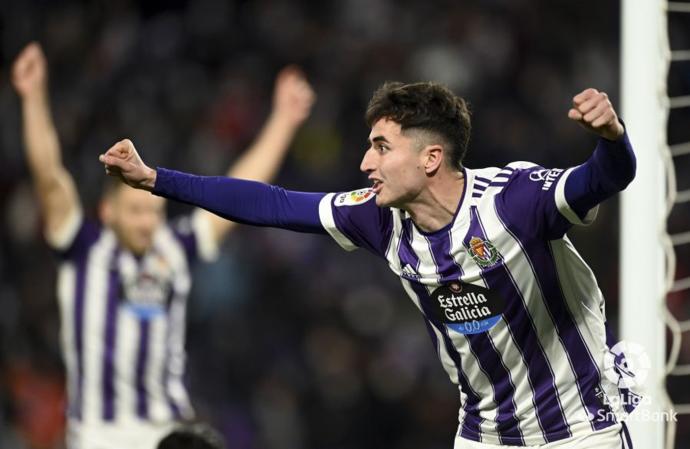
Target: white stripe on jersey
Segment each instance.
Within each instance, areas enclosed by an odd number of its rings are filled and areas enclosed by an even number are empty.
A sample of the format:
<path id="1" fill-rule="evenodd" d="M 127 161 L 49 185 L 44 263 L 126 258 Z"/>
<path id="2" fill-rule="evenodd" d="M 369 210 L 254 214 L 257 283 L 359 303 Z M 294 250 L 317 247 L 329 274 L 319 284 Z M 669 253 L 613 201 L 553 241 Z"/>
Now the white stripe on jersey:
<path id="1" fill-rule="evenodd" d="M 319 204 L 319 214 L 322 226 L 343 249 L 350 251 L 357 249 L 357 246 L 337 228 L 333 215 L 332 208 L 332 200 L 335 194 L 336 193 L 329 193 L 322 198 Z"/>
<path id="2" fill-rule="evenodd" d="M 186 389 L 183 382 L 186 355 L 184 349 L 184 328 L 186 309 L 185 303 L 182 298 L 173 298 L 170 310 L 170 315 L 167 332 L 170 340 L 168 358 L 168 376 L 166 388 L 171 398 L 179 408 L 182 418 L 187 419 L 193 418 L 194 412 Z"/>
<path id="3" fill-rule="evenodd" d="M 60 331 L 62 350 L 67 376 L 67 394 L 70 399 L 69 404 L 70 409 L 75 406 L 74 402 L 78 389 L 77 363 L 76 358 L 76 343 L 74 330 L 75 322 L 75 313 L 76 269 L 73 263 L 69 262 L 64 262 L 60 267 L 58 273 L 58 289 L 57 293 L 59 306 L 61 317 L 61 327 Z"/>
<path id="4" fill-rule="evenodd" d="M 114 382 L 115 388 L 114 403 L 116 419 L 131 420 L 136 410 L 136 391 L 135 386 L 137 359 L 139 340 L 139 322 L 136 316 L 118 307 L 117 312 L 117 325 L 114 358 L 116 368 Z M 137 263 L 132 254 L 123 251 L 119 256 L 117 262 L 121 279 L 134 279 L 138 270 Z"/>
<path id="5" fill-rule="evenodd" d="M 175 278 L 175 291 L 178 292 L 172 299 L 168 312 L 169 314 L 167 324 L 150 335 L 158 335 L 163 343 L 161 348 L 156 351 L 157 356 L 166 357 L 165 350 L 167 349 L 168 367 L 163 367 L 160 362 L 161 369 L 167 369 L 169 374 L 168 385 L 163 386 L 180 409 L 183 418 L 193 418 L 193 410 L 183 382 L 186 358 L 185 347 L 186 313 L 186 298 L 191 286 L 191 277 L 187 261 L 181 248 L 172 234 L 170 229 L 166 227 L 158 235 L 158 248 L 165 252 L 166 259 L 172 261 L 178 274 Z M 152 374 L 151 382 L 156 382 L 160 386 L 165 375 L 162 370 Z M 163 403 L 166 403 L 165 391 L 161 390 Z M 168 339 L 167 348 L 164 343 Z"/>
<path id="6" fill-rule="evenodd" d="M 214 232 L 208 214 L 208 212 L 202 209 L 196 209 L 189 218 L 194 233 L 200 259 L 206 262 L 211 262 L 217 259 L 219 251 L 219 244 L 218 239 L 214 236 Z"/>
<path id="7" fill-rule="evenodd" d="M 84 367 L 82 397 L 82 418 L 84 422 L 94 422 L 102 420 L 103 403 L 102 385 L 103 381 L 103 365 L 105 317 L 107 310 L 108 269 L 116 243 L 116 239 L 112 230 L 105 230 L 96 244 L 92 247 L 87 260 L 86 267 L 84 298 L 83 333 L 83 349 L 82 354 Z"/>
<path id="8" fill-rule="evenodd" d="M 572 209 L 568 203 L 565 194 L 565 187 L 566 181 L 569 176 L 576 167 L 574 167 L 566 170 L 564 174 L 559 179 L 556 186 L 555 195 L 555 201 L 559 212 L 571 222 L 576 225 L 588 225 L 594 222 L 598 212 L 599 205 L 596 206 L 588 211 L 584 219 L 581 219 Z"/>
<path id="9" fill-rule="evenodd" d="M 135 315 L 126 311 L 118 310 L 117 338 L 114 357 L 116 366 L 115 385 L 115 413 L 116 419 L 133 420 L 136 410 L 136 390 L 135 386 L 137 359 L 139 340 L 139 321 Z"/>
<path id="10" fill-rule="evenodd" d="M 164 421 L 173 419 L 172 411 L 166 399 L 166 394 L 162 381 L 165 368 L 164 364 L 166 348 L 166 320 L 164 316 L 159 315 L 149 321 L 149 335 L 148 358 L 146 368 L 144 375 L 144 381 L 148 394 L 149 401 L 148 406 L 148 415 L 150 420 L 155 421 Z"/>

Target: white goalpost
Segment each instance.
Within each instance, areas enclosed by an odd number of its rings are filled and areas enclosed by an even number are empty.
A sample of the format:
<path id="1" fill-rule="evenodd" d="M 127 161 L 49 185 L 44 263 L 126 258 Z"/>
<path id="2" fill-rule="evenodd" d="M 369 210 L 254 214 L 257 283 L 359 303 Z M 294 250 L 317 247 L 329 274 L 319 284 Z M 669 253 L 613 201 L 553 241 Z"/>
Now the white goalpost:
<path id="1" fill-rule="evenodd" d="M 635 149 L 638 163 L 636 180 L 622 193 L 620 223 L 621 340 L 641 344 L 651 361 L 644 385 L 646 399 L 629 418 L 629 427 L 635 447 L 672 449 L 675 445 L 675 423 L 673 413 L 690 413 L 690 405 L 674 405 L 666 391 L 666 375 L 690 375 L 690 366 L 676 366 L 682 333 L 690 330 L 690 322 L 678 322 L 668 311 L 666 299 L 669 292 L 690 289 L 690 279 L 675 280 L 675 264 L 674 245 L 690 243 L 690 232 L 670 236 L 667 231 L 667 219 L 675 203 L 690 201 L 690 192 L 677 192 L 672 158 L 690 153 L 690 143 L 669 147 L 667 137 L 668 115 L 672 109 L 690 106 L 690 96 L 668 98 L 667 77 L 673 62 L 690 60 L 690 51 L 683 49 L 670 51 L 667 25 L 669 13 L 690 13 L 690 2 L 669 2 L 662 0 L 622 0 L 622 37 L 621 70 L 622 117 L 625 121 Z M 666 359 L 666 325 L 673 335 L 670 356 Z"/>

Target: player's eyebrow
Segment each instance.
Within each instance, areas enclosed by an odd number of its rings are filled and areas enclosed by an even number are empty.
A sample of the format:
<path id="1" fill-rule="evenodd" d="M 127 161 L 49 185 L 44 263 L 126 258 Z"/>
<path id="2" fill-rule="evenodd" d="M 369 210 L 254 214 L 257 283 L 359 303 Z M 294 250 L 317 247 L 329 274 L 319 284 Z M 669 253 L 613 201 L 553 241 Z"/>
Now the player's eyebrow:
<path id="1" fill-rule="evenodd" d="M 381 143 L 379 142 L 387 143 L 391 143 L 383 136 L 375 136 L 377 137 L 367 139 L 367 143 L 371 144 L 376 143 Z"/>

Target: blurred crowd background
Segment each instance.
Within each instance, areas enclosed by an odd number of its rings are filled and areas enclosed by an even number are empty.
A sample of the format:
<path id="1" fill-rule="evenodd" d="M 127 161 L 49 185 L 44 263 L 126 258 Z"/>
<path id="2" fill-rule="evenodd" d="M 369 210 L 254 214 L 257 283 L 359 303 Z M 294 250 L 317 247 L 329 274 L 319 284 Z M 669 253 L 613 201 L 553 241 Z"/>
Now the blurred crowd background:
<path id="1" fill-rule="evenodd" d="M 512 0 L 432 1 L 350 0 L 320 2 L 277 0 L 237 1 L 208 0 L 108 1 L 4 1 L 0 2 L 0 332 L 0 448 L 59 449 L 63 444 L 64 375 L 58 345 L 58 314 L 54 291 L 56 262 L 42 238 L 39 214 L 22 151 L 19 102 L 9 82 L 11 59 L 32 39 L 42 43 L 49 61 L 52 104 L 66 164 L 76 179 L 87 213 L 95 216 L 104 175 L 96 156 L 122 137 L 131 138 L 149 163 L 202 174 L 221 174 L 251 141 L 269 111 L 274 74 L 286 63 L 298 63 L 319 95 L 311 117 L 300 132 L 276 183 L 293 190 L 344 191 L 369 185 L 358 169 L 368 133 L 362 117 L 371 92 L 385 80 L 444 82 L 472 104 L 474 128 L 466 166 L 501 166 L 513 160 L 529 160 L 551 168 L 581 164 L 593 150 L 595 139 L 566 118 L 572 96 L 590 85 L 608 93 L 619 109 L 620 9 L 618 1 Z M 244 227 L 230 237 L 217 264 L 197 266 L 188 322 L 188 383 L 199 417 L 212 423 L 226 436 L 232 449 L 285 449 L 450 448 L 457 425 L 458 394 L 441 369 L 417 311 L 385 264 L 362 251 L 347 254 L 327 237 Z M 608 319 L 617 327 L 618 295 L 618 205 L 615 199 L 602 205 L 595 225 L 569 233 L 594 271 L 606 296 Z M 671 116 L 671 141 L 690 140 L 689 114 Z M 679 94 L 690 95 L 690 62 L 675 71 L 670 86 Z M 676 46 L 690 48 L 690 18 L 670 23 Z M 674 210 L 670 225 L 677 231 L 690 229 L 687 204 Z M 674 400 L 690 402 L 688 379 L 677 378 L 670 383 Z M 687 319 L 690 299 L 679 294 L 671 298 L 674 314 Z M 690 444 L 690 426 L 680 418 L 678 449 Z M 687 252 L 679 254 L 679 277 L 690 275 Z M 168 204 L 171 217 L 189 210 L 176 204 Z M 690 188 L 688 177 L 678 170 L 680 188 Z M 640 243 L 640 258 L 656 239 Z M 683 345 L 682 361 L 690 361 L 690 346 Z"/>

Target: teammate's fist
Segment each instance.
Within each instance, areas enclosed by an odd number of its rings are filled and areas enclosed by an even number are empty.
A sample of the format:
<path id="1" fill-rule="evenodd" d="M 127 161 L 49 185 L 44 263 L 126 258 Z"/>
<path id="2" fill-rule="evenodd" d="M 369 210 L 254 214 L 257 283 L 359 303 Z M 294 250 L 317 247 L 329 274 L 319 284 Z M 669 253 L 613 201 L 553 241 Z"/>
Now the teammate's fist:
<path id="1" fill-rule="evenodd" d="M 276 116 L 286 120 L 292 126 L 299 126 L 309 115 L 316 96 L 311 86 L 306 79 L 302 71 L 293 64 L 282 69 L 278 74 L 276 78 L 273 97 L 273 112 Z"/>
<path id="2" fill-rule="evenodd" d="M 15 60 L 12 67 L 12 83 L 20 96 L 25 97 L 35 94 L 44 94 L 47 86 L 47 66 L 45 57 L 39 44 L 34 41 L 25 47 L 20 53 Z"/>
<path id="3" fill-rule="evenodd" d="M 99 155 L 99 161 L 105 165 L 105 170 L 107 175 L 118 177 L 125 183 L 135 188 L 151 191 L 155 185 L 156 175 L 156 171 L 146 166 L 138 154 L 132 142 L 128 138 L 118 142 L 105 152 L 107 153 Z"/>
<path id="4" fill-rule="evenodd" d="M 596 89 L 590 88 L 578 94 L 573 99 L 573 105 L 568 114 L 569 118 L 579 123 L 585 128 L 609 140 L 617 140 L 624 132 L 624 128 L 618 119 L 618 117 L 606 93 L 597 91 Z"/>

